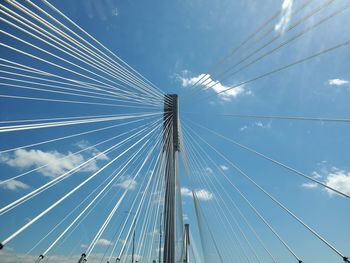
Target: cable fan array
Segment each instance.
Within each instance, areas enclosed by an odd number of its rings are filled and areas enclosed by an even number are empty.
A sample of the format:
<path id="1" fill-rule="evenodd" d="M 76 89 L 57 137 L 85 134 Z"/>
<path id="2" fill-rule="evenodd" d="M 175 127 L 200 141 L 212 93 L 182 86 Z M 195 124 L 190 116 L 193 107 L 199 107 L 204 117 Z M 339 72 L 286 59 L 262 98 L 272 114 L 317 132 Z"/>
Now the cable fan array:
<path id="1" fill-rule="evenodd" d="M 45 160 L 14 176 L 2 178 L 0 184 L 4 186 L 15 183 L 38 181 L 27 193 L 14 199 L 9 198 L 8 203 L 3 206 L 0 213 L 6 222 L 13 215 L 31 209 L 24 224 L 10 227 L 3 232 L 7 237 L 2 237 L 1 248 L 22 235 L 33 236 L 33 241 L 25 256 L 33 261 L 56 261 L 54 253 L 70 246 L 71 239 L 75 243 L 71 253 L 76 249 L 83 251 L 83 260 L 95 260 L 96 256 L 92 252 L 102 242 L 105 235 L 113 230 L 112 243 L 99 259 L 110 262 L 116 258 L 126 263 L 136 233 L 137 245 L 135 253 L 139 258 L 141 254 L 150 261 L 158 256 L 158 225 L 164 192 L 164 162 L 162 137 L 171 131 L 163 127 L 163 108 L 168 102 L 162 91 L 65 15 L 48 1 L 35 2 L 6 1 L 0 4 L 1 20 L 1 66 L 0 74 L 2 90 L 0 97 L 9 101 L 34 101 L 47 107 L 58 105 L 62 107 L 82 107 L 82 112 L 94 112 L 90 107 L 106 109 L 113 114 L 93 114 L 67 117 L 67 114 L 40 118 L 25 118 L 1 121 L 0 133 L 4 136 L 35 133 L 36 142 L 21 144 L 8 142 L 8 147 L 0 149 L 3 157 L 12 158 L 21 154 L 36 153 L 43 156 L 49 154 L 53 159 Z M 37 148 L 49 149 L 63 143 L 70 144 L 79 140 L 83 142 L 76 151 L 63 154 L 52 151 L 46 152 Z M 85 237 L 80 234 L 91 221 L 95 222 Z M 56 162 L 62 164 L 57 173 L 50 173 Z M 29 232 L 38 225 L 44 226 L 42 231 Z M 52 216 L 57 217 L 47 225 L 46 219 Z M 45 174 L 49 180 L 40 180 L 38 176 Z M 39 252 L 40 256 L 35 260 L 32 255 Z M 66 249 L 64 255 L 69 257 Z M 76 240 L 80 235 L 82 240 Z M 76 255 L 70 255 L 77 260 Z"/>
<path id="2" fill-rule="evenodd" d="M 252 154 L 257 157 L 269 162 L 328 190 L 346 198 L 350 197 L 346 191 L 337 189 L 301 171 L 237 141 L 215 130 L 190 119 L 183 118 L 184 128 L 184 144 L 187 148 L 189 166 L 191 171 L 202 171 L 206 176 L 198 177 L 192 177 L 198 189 L 211 189 L 214 194 L 216 204 L 205 206 L 208 216 L 213 215 L 220 220 L 221 234 L 213 235 L 206 218 L 205 212 L 197 211 L 197 217 L 204 217 L 196 223 L 208 232 L 207 237 L 211 243 L 202 240 L 203 250 L 208 252 L 204 256 L 211 261 L 220 259 L 220 262 L 229 262 L 232 258 L 239 262 L 265 261 L 257 253 L 256 247 L 248 237 L 244 230 L 248 230 L 273 262 L 278 262 L 274 253 L 259 234 L 257 229 L 249 222 L 229 191 L 227 185 L 231 187 L 241 199 L 252 211 L 259 220 L 283 246 L 297 262 L 302 262 L 302 258 L 264 215 L 241 189 L 234 182 L 218 164 L 218 159 L 227 164 L 238 174 L 248 181 L 269 200 L 282 210 L 337 255 L 345 262 L 349 262 L 349 258 L 328 240 L 269 192 L 260 185 L 231 159 L 207 141 L 202 132 L 211 137 L 213 136 L 232 146 Z M 278 51 L 307 35 L 349 9 L 350 5 L 346 3 L 333 7 L 336 1 L 330 0 L 316 2 L 311 0 L 302 2 L 290 13 L 290 18 L 296 19 L 280 33 L 276 33 L 276 27 L 272 24 L 281 14 L 282 10 L 275 13 L 265 21 L 251 34 L 210 69 L 208 74 L 202 74 L 191 82 L 190 97 L 197 95 L 199 98 L 191 105 L 222 95 L 242 86 L 268 77 L 349 45 L 349 40 L 342 42 L 281 66 L 254 76 L 224 89 L 222 83 L 249 69 Z M 289 116 L 265 114 L 219 113 L 208 113 L 205 117 L 219 118 L 224 121 L 228 119 L 262 119 L 282 121 L 301 121 L 340 123 L 345 124 L 349 122 L 348 118 L 313 117 L 309 116 Z M 189 117 L 201 117 L 204 113 L 184 111 L 180 113 Z M 207 91 L 211 89 L 215 92 L 210 95 L 200 95 L 200 91 Z M 235 250 L 230 249 L 226 244 L 235 244 Z M 224 233 L 230 233 L 230 238 L 224 240 Z M 219 252 L 218 246 L 227 253 Z M 221 180 L 213 175 L 222 175 Z M 206 170 L 202 167 L 212 167 Z M 298 32 L 294 32 L 304 25 Z M 200 209 L 200 205 L 196 206 Z"/>
<path id="3" fill-rule="evenodd" d="M 255 31 L 250 35 L 236 47 L 231 50 L 228 54 L 211 68 L 209 70 L 210 74 L 204 74 L 190 86 L 193 90 L 192 95 L 197 94 L 201 90 L 205 90 L 214 89 L 215 94 L 205 96 L 196 101 L 206 100 L 213 97 L 222 95 L 243 85 L 251 83 L 275 74 L 328 53 L 347 46 L 350 44 L 350 40 L 348 39 L 331 47 L 325 48 L 315 53 L 276 68 L 240 82 L 222 90 L 215 89 L 221 82 L 229 79 L 269 57 L 278 51 L 298 40 L 335 18 L 349 9 L 350 5 L 347 3 L 338 7 L 331 9 L 332 5 L 337 1 L 333 0 L 327 0 L 315 3 L 316 7 L 312 6 L 312 9 L 305 14 L 301 13 L 309 7 L 313 0 L 307 0 L 302 3 L 291 12 L 290 19 L 295 17 L 298 19 L 291 24 L 282 32 L 277 34 L 271 34 L 275 32 L 275 26 L 270 24 L 279 16 L 282 11 L 276 13 L 268 19 Z M 278 40 L 286 38 L 287 34 L 291 34 L 307 22 L 309 23 L 298 32 L 279 43 Z M 327 8 L 332 10 L 328 13 L 320 18 L 316 17 L 323 11 L 328 11 Z M 214 81 L 210 76 L 213 76 L 218 80 Z M 271 35 L 270 39 L 264 40 Z"/>
<path id="4" fill-rule="evenodd" d="M 167 161 L 166 152 L 174 146 L 163 138 L 172 137 L 173 131 L 163 109 L 174 107 L 166 94 L 48 1 L 24 1 L 6 0 L 0 3 L 1 36 L 0 45 L 0 98 L 12 107 L 35 102 L 41 117 L 26 112 L 18 118 L 0 120 L 0 133 L 5 146 L 0 148 L 0 158 L 10 164 L 15 162 L 22 167 L 16 174 L 6 172 L 1 176 L 0 187 L 19 187 L 26 191 L 4 196 L 1 202 L 0 215 L 2 222 L 11 222 L 1 231 L 0 244 L 1 253 L 6 253 L 6 247 L 24 247 L 25 254 L 17 256 L 16 261 L 51 262 L 166 262 L 163 257 L 165 220 L 164 215 Z M 179 160 L 175 182 L 176 224 L 176 262 L 185 262 L 187 252 L 191 262 L 297 262 L 302 263 L 306 251 L 300 251 L 292 239 L 284 234 L 268 212 L 260 208 L 245 187 L 245 183 L 266 198 L 266 206 L 273 206 L 342 261 L 350 263 L 346 253 L 334 239 L 323 234 L 315 222 L 310 222 L 261 184 L 234 159 L 219 148 L 219 143 L 236 150 L 240 150 L 285 170 L 289 174 L 315 184 L 348 200 L 349 194 L 271 156 L 189 118 L 202 114 L 185 110 L 179 113 Z M 283 12 L 278 10 L 209 70 L 210 74 L 204 74 L 193 84 L 190 96 L 183 100 L 185 105 L 196 95 L 195 104 L 226 93 L 240 86 L 263 79 L 349 45 L 350 39 L 246 79 L 221 91 L 214 88 L 222 82 L 243 72 L 340 15 L 349 10 L 349 2 L 331 9 L 337 0 L 301 1 L 290 15 L 296 20 L 280 33 L 276 33 L 273 23 Z M 347 124 L 350 118 L 265 115 L 261 114 L 220 114 L 212 113 L 212 117 L 235 119 L 260 119 L 321 122 Z M 190 197 L 193 216 L 188 237 L 183 226 L 185 219 L 183 208 L 184 201 L 181 196 Z M 180 172 L 184 173 L 190 189 L 181 187 Z M 44 114 L 48 106 L 62 113 L 52 116 Z M 66 115 L 69 110 L 86 113 L 79 116 Z M 284 250 L 290 258 L 280 258 L 279 249 Z M 279 248 L 271 247 L 270 238 L 278 242 Z M 36 159 L 29 165 L 22 161 L 32 157 Z M 208 139 L 212 136 L 217 139 L 218 144 L 214 144 Z M 185 240 L 190 241 L 190 249 L 184 247 Z M 214 94 L 199 93 L 214 89 Z M 224 169 L 219 163 L 225 163 L 230 166 Z M 308 251 L 312 256 L 318 251 Z M 226 171 L 230 168 L 235 176 Z M 66 146 L 73 150 L 66 152 Z"/>

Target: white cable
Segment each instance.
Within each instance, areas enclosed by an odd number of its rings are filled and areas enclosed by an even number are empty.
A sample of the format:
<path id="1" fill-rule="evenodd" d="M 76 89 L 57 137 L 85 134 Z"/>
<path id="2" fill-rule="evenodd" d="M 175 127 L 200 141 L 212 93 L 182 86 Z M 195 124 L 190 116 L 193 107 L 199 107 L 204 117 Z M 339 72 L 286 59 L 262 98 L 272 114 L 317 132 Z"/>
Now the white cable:
<path id="1" fill-rule="evenodd" d="M 70 224 L 51 244 L 44 252 L 42 255 L 45 256 L 54 246 L 70 229 L 84 214 L 107 188 L 114 183 L 117 178 L 123 171 L 128 164 L 133 160 L 137 153 L 139 153 L 143 148 L 149 141 L 150 140 L 146 140 L 146 142 L 137 150 L 135 156 L 134 154 L 132 159 L 131 157 L 126 164 L 115 174 L 113 178 L 109 180 L 109 181 L 103 188 L 93 199 L 79 214 Z M 125 197 L 121 197 L 122 200 Z"/>
<path id="2" fill-rule="evenodd" d="M 67 103 L 78 104 L 93 105 L 104 106 L 117 107 L 122 108 L 120 107 L 128 108 L 150 109 L 149 110 L 153 109 L 152 107 L 140 106 L 136 106 L 124 104 L 111 104 L 103 103 L 85 102 L 69 100 L 52 99 L 46 98 L 33 97 L 25 96 L 4 95 L 0 95 L 0 98 L 10 98 L 15 99 L 32 100 L 41 101 L 54 102 Z M 1 46 L 1 42 L 0 44 Z"/>
<path id="3" fill-rule="evenodd" d="M 66 159 L 85 151 L 96 148 L 98 146 L 105 143 L 122 136 L 128 133 L 134 132 L 135 130 L 143 127 L 150 124 L 145 124 L 133 129 L 128 131 L 112 137 L 108 139 L 101 141 L 100 142 L 77 151 L 72 153 L 71 154 L 57 159 L 59 161 Z M 50 165 L 50 163 L 48 163 L 41 166 L 32 169 L 10 178 L 0 181 L 0 185 L 19 178 L 24 176 L 30 173 L 37 171 Z M 83 134 L 94 132 L 98 130 L 103 130 L 113 128 L 118 126 L 127 125 L 123 123 L 124 124 L 119 124 L 102 128 L 78 134 L 71 135 L 73 136 L 77 136 Z M 22 149 L 27 147 L 29 146 L 24 146 L 26 147 L 19 147 L 16 149 Z M 59 138 L 53 140 L 60 140 L 65 138 L 63 137 Z M 42 142 L 35 145 L 46 143 L 47 141 L 46 142 Z M 126 123 L 130 125 L 131 122 Z M 6 151 L 0 152 L 0 154 L 4 152 L 8 151 Z M 34 144 L 30 145 L 31 146 Z"/>
<path id="4" fill-rule="evenodd" d="M 108 261 L 110 262 L 117 245 L 119 243 L 122 233 L 123 233 L 130 216 L 130 214 L 128 214 L 127 218 L 126 218 L 124 223 L 121 229 L 120 233 L 117 238 L 112 250 L 111 251 Z M 135 199 L 131 207 L 131 211 L 132 210 L 135 204 L 137 199 L 135 197 Z M 153 170 L 153 173 L 157 173 L 157 171 L 155 170 Z M 167 126 L 165 130 L 168 130 L 169 126 L 168 128 Z M 163 130 L 163 135 L 164 133 L 165 132 L 167 132 Z M 161 165 L 164 163 L 162 160 Z M 158 158 L 156 163 L 157 164 L 158 162 Z"/>
<path id="5" fill-rule="evenodd" d="M 149 132 L 135 143 L 109 162 L 96 172 L 70 191 L 65 195 L 51 205 L 27 223 L 12 234 L 0 243 L 4 246 L 10 241 L 21 233 L 38 220 L 44 216 L 54 208 L 79 189 L 91 180 L 97 175 L 108 167 L 116 160 L 130 150 L 140 143 L 143 140 L 149 136 L 149 135 L 157 129 L 155 127 L 153 130 Z"/>
<path id="6" fill-rule="evenodd" d="M 271 225 L 267 221 L 255 207 L 247 198 L 239 189 L 236 185 L 232 183 L 232 181 L 227 178 L 225 174 L 225 176 L 226 180 L 228 181 L 230 185 L 234 188 L 245 201 L 254 212 L 264 223 L 269 229 L 285 247 L 298 261 L 302 261 L 300 259 L 290 247 L 282 238 Z"/>
<path id="7" fill-rule="evenodd" d="M 40 61 L 50 65 L 56 67 L 74 74 L 87 79 L 91 80 L 100 84 L 105 85 L 105 88 L 108 87 L 121 92 L 126 93 L 130 96 L 129 92 L 116 88 L 115 85 L 118 83 L 114 83 L 113 87 L 112 84 L 108 84 L 101 81 L 88 76 L 70 69 L 66 67 L 64 67 L 52 62 L 24 51 L 0 42 L 0 46 L 2 46 L 6 48 L 16 52 L 32 58 Z M 37 47 L 35 48 L 39 49 L 45 53 L 51 53 L 49 52 L 41 49 Z M 124 95 L 120 94 L 121 97 L 128 98 Z M 16 37 L 15 38 L 20 41 L 22 42 L 25 40 L 21 40 Z M 0 32 L 4 33 L 1 29 Z M 9 35 L 9 32 L 5 34 Z M 135 94 L 131 95 L 135 97 Z M 96 75 L 96 72 L 95 74 L 92 75 Z M 29 45 L 31 45 L 30 42 Z"/>
<path id="8" fill-rule="evenodd" d="M 130 235 L 133 228 L 135 224 L 141 208 L 144 201 L 145 194 L 144 196 L 143 194 L 143 196 L 138 207 L 132 222 L 128 232 L 127 233 L 125 240 L 129 240 Z M 119 258 L 121 258 L 121 256 L 123 253 L 125 249 L 125 247 L 127 243 L 125 242 L 124 242 L 122 247 L 119 253 L 118 259 Z M 158 158 L 160 158 L 159 156 Z"/>
<path id="9" fill-rule="evenodd" d="M 0 62 L 1 61 L 8 63 L 12 65 L 16 65 L 18 67 L 7 65 L 2 64 L 0 65 L 18 70 L 29 72 L 35 74 L 42 75 L 48 77 L 53 77 L 59 79 L 60 79 L 74 83 L 76 87 L 77 86 L 84 89 L 88 89 L 98 91 L 105 95 L 107 94 L 113 96 L 117 98 L 125 98 L 125 95 L 121 96 L 120 94 L 115 91 L 115 89 L 108 86 L 99 84 L 82 81 L 80 81 L 59 75 L 58 75 L 41 70 L 22 64 L 9 60 L 2 58 L 0 58 Z M 129 100 L 134 101 L 139 101 L 137 98 L 129 97 L 128 98 Z M 39 57 L 38 60 L 40 60 Z"/>
<path id="10" fill-rule="evenodd" d="M 94 248 L 96 244 L 96 243 L 103 233 L 119 206 L 121 202 L 129 190 L 129 186 L 127 188 L 123 194 L 123 195 L 110 213 L 105 222 L 100 229 L 93 240 L 88 247 L 86 251 L 86 257 L 88 258 Z M 139 175 L 141 171 L 155 149 L 161 139 L 158 139 L 147 155 L 142 164 L 136 173 L 132 180 L 135 181 L 136 179 Z M 149 184 L 152 180 L 152 176 L 149 180 Z M 146 189 L 145 192 L 147 191 Z"/>
<path id="11" fill-rule="evenodd" d="M 90 214 L 94 209 L 104 198 L 108 193 L 109 191 L 113 189 L 112 185 L 101 197 L 97 202 L 95 202 L 91 208 L 81 219 L 73 228 L 69 233 L 70 234 L 66 235 L 62 241 L 56 248 L 59 248 L 71 235 Z M 128 160 L 127 160 L 113 171 L 111 175 L 112 177 L 119 169 L 119 168 L 123 166 Z M 119 176 L 119 178 L 122 178 L 128 170 L 127 169 L 123 171 L 122 175 Z M 111 201 L 115 199 L 117 197 L 117 193 L 119 193 L 120 192 L 116 192 L 114 196 L 111 200 Z M 136 156 L 135 152 L 131 158 L 132 158 Z M 135 162 L 138 158 L 140 157 L 136 157 Z M 137 169 L 134 169 L 133 173 Z"/>
<path id="12" fill-rule="evenodd" d="M 251 261 L 249 257 L 248 257 L 243 245 L 235 232 L 230 224 L 231 223 L 225 224 L 223 218 L 222 220 L 222 216 L 219 217 L 219 216 L 215 218 L 219 219 L 224 229 L 224 232 L 227 233 L 232 232 L 234 238 L 239 246 L 241 251 L 248 262 L 251 263 Z M 192 143 L 186 143 L 186 145 L 191 146 L 192 150 L 192 155 L 190 159 L 189 157 L 189 161 L 193 164 L 192 165 L 194 171 L 199 171 L 204 170 L 200 167 L 207 167 L 207 165 L 203 165 L 199 164 L 199 155 L 194 153 L 194 147 Z M 215 206 L 214 205 L 215 210 L 213 213 L 217 215 L 220 215 L 219 209 Z M 226 251 L 229 253 L 233 251 L 226 246 L 224 246 Z M 223 241 L 223 244 L 227 244 L 230 243 L 228 239 L 227 242 Z M 226 216 L 224 215 L 225 221 L 229 222 Z M 227 235 L 223 235 L 225 236 L 221 236 L 221 240 L 224 237 L 228 238 Z M 231 257 L 234 258 L 234 254 L 231 254 Z M 202 178 L 200 177 L 202 176 L 197 176 L 198 179 Z M 208 174 L 204 176 L 210 176 Z M 207 173 L 206 171 L 203 172 Z M 229 228 L 227 226 L 228 224 Z"/>
<path id="13" fill-rule="evenodd" d="M 83 29 L 78 25 L 70 19 L 55 7 L 47 1 L 46 0 L 42 0 L 43 2 L 53 10 L 63 17 L 72 24 L 76 27 L 91 39 L 96 43 L 99 45 L 120 61 L 144 80 L 148 82 L 152 86 L 156 89 L 157 89 L 160 94 L 163 94 L 163 92 L 152 83 L 139 73 L 130 66 L 129 65 L 129 64 L 124 61 L 119 57 L 102 44 L 97 40 L 89 34 Z M 83 40 L 96 50 L 98 51 L 105 56 L 110 59 L 107 55 L 102 52 L 97 48 L 93 45 L 92 45 L 87 41 L 83 38 L 79 38 Z M 70 31 L 73 32 L 75 35 L 74 31 Z"/>
<path id="14" fill-rule="evenodd" d="M 94 98 L 107 100 L 114 101 L 122 102 L 126 101 L 121 99 L 118 96 L 109 94 L 104 94 L 100 92 L 92 91 L 88 91 L 86 86 L 77 85 L 65 82 L 56 81 L 48 79 L 36 77 L 29 75 L 21 74 L 14 72 L 0 70 L 0 73 L 17 76 L 25 78 L 35 79 L 48 82 L 52 82 L 65 85 L 61 86 L 44 83 L 34 82 L 26 80 L 22 80 L 18 78 L 17 79 L 5 77 L 0 77 L 0 78 L 8 80 L 13 81 L 32 84 L 47 87 L 56 89 L 63 90 L 73 91 L 78 93 L 66 93 L 71 94 L 75 96 L 81 96 Z M 148 105 L 159 107 L 160 103 L 157 104 L 151 101 L 152 100 L 146 101 L 133 100 L 128 103 Z M 49 91 L 53 92 L 60 93 L 51 89 L 46 89 L 42 91 L 51 92 Z M 80 89 L 75 88 L 71 88 L 65 87 L 68 85 L 78 87 Z M 89 96 L 85 94 L 84 95 L 80 94 L 81 93 L 95 94 L 93 96 L 91 95 Z M 0 64 L 1 67 L 4 64 Z M 99 94 L 101 96 L 95 96 Z"/>
<path id="15" fill-rule="evenodd" d="M 7 1 L 14 6 L 27 14 L 43 24 L 48 27 L 55 31 L 57 33 L 65 37 L 69 37 L 67 38 L 72 41 L 73 39 L 68 35 L 61 30 L 54 26 L 46 20 L 42 18 L 38 15 L 31 11 L 27 8 L 20 4 L 13 1 Z M 46 12 L 42 9 L 33 3 L 29 1 L 26 2 L 28 2 L 34 7 L 42 13 L 44 14 L 53 20 L 57 23 L 69 30 L 69 28 L 68 28 Z"/>
<path id="16" fill-rule="evenodd" d="M 146 127 L 138 132 L 135 133 L 127 138 L 103 151 L 99 153 L 75 167 L 68 171 L 62 174 L 50 181 L 38 188 L 25 195 L 5 206 L 0 209 L 0 215 L 1 215 L 8 212 L 8 211 L 12 209 L 12 207 L 21 202 L 28 199 L 29 198 L 38 192 L 44 189 L 46 190 L 47 189 L 57 182 L 68 177 L 71 174 L 76 171 L 78 171 L 83 167 L 93 160 L 97 159 L 101 156 L 112 150 L 117 148 L 119 146 L 124 144 L 130 140 L 146 130 Z"/>
<path id="17" fill-rule="evenodd" d="M 0 126 L 0 133 L 3 132 L 8 132 L 19 131 L 35 129 L 46 128 L 73 125 L 103 122 L 120 120 L 124 120 L 142 117 L 145 117 L 158 115 L 161 113 L 148 113 L 144 114 L 124 115 L 112 117 L 86 119 L 80 120 L 67 121 L 49 122 L 45 123 L 29 124 L 16 125 L 8 126 Z"/>

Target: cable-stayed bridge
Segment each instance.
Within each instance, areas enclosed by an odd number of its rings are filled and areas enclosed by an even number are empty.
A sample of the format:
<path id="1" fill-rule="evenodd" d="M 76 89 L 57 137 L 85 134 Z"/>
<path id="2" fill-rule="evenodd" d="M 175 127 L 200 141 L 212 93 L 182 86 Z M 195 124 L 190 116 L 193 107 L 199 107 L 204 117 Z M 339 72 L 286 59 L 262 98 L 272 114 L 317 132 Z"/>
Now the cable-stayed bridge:
<path id="1" fill-rule="evenodd" d="M 196 105 L 218 97 L 234 96 L 245 85 L 260 81 L 349 48 L 350 36 L 346 39 L 324 47 L 243 80 L 231 86 L 223 86 L 222 82 L 261 62 L 328 23 L 349 12 L 350 3 L 346 1 L 297 1 L 293 10 L 280 9 L 269 17 L 210 69 L 210 74 L 203 74 L 187 83 L 190 93 L 183 97 L 163 90 L 124 61 L 110 48 L 103 44 L 49 1 L 23 1 L 5 0 L 0 3 L 0 87 L 1 111 L 0 131 L 2 144 L 0 149 L 1 179 L 1 203 L 0 262 L 166 262 L 308 262 L 322 251 L 338 262 L 349 262 L 350 250 L 347 229 L 330 234 L 285 201 L 280 195 L 294 196 L 293 192 L 279 194 L 241 166 L 239 157 L 228 154 L 227 149 L 248 155 L 255 160 L 251 165 L 270 165 L 279 169 L 281 175 L 303 183 L 310 188 L 319 188 L 342 201 L 335 206 L 343 212 L 333 216 L 349 215 L 349 174 L 341 174 L 340 183 L 333 184 L 319 176 L 307 172 L 279 158 L 236 139 L 235 133 L 223 133 L 217 127 L 197 121 L 204 111 L 182 111 L 182 104 Z M 246 114 L 232 113 L 207 113 L 208 118 L 219 119 L 223 122 L 241 119 L 297 123 L 318 123 L 343 127 L 350 124 L 350 118 L 317 116 Z M 286 233 L 279 223 L 279 213 L 284 215 L 292 231 L 303 233 L 300 239 Z M 276 33 L 275 23 L 286 11 L 292 22 Z M 22 114 L 9 118 L 11 111 L 22 107 Z M 260 195 L 259 200 L 252 198 L 252 191 Z M 268 183 L 274 187 L 275 180 Z M 11 195 L 7 190 L 15 190 Z"/>

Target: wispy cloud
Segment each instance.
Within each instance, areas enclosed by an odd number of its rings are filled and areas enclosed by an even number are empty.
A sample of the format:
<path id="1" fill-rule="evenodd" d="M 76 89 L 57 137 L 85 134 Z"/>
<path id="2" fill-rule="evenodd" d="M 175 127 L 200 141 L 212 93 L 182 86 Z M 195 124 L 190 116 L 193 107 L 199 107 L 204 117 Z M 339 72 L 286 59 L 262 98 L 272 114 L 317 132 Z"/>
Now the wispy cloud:
<path id="1" fill-rule="evenodd" d="M 183 214 L 183 220 L 189 220 L 189 216 L 187 214 Z"/>
<path id="2" fill-rule="evenodd" d="M 109 160 L 109 158 L 105 153 L 101 154 L 100 149 L 99 151 L 96 147 L 92 146 L 90 142 L 86 140 L 80 140 L 76 145 L 78 148 L 83 149 L 88 149 L 85 152 L 92 156 L 96 156 L 99 155 L 97 159 L 98 160 Z"/>
<path id="3" fill-rule="evenodd" d="M 35 262 L 38 258 L 38 256 L 22 254 L 13 252 L 14 251 L 9 251 L 6 247 L 2 250 L 1 255 L 1 263 L 19 263 L 17 262 L 26 263 L 31 263 Z M 66 263 L 70 263 L 72 262 L 72 258 L 77 258 L 77 259 L 81 256 L 79 255 L 64 256 L 62 255 L 50 255 L 50 261 L 55 262 Z M 89 257 L 89 261 L 93 262 L 97 261 L 98 263 L 103 255 L 104 254 L 91 254 Z"/>
<path id="4" fill-rule="evenodd" d="M 211 89 L 217 93 L 221 92 L 223 93 L 218 94 L 219 98 L 224 101 L 228 102 L 240 95 L 250 95 L 251 93 L 250 91 L 246 91 L 244 84 L 229 90 L 230 86 L 227 86 L 218 81 L 214 80 L 209 74 L 204 73 L 197 76 L 189 76 L 191 75 L 189 71 L 185 70 L 180 74 L 176 75 L 176 79 L 180 82 L 183 87 L 190 87 L 198 82 L 199 86 L 205 89 Z"/>
<path id="5" fill-rule="evenodd" d="M 70 152 L 66 154 L 61 153 L 57 151 L 50 151 L 32 150 L 18 149 L 12 154 L 0 155 L 0 162 L 12 167 L 22 170 L 40 167 L 47 164 L 48 165 L 38 171 L 45 176 L 51 177 L 55 177 L 64 173 L 70 170 L 79 165 L 85 161 L 84 157 L 81 154 L 75 155 Z M 96 162 L 92 162 L 81 171 L 93 171 L 97 170 Z"/>
<path id="6" fill-rule="evenodd" d="M 279 21 L 275 26 L 275 31 L 279 32 L 280 34 L 284 34 L 290 22 L 291 17 L 292 13 L 292 9 L 294 1 L 295 0 L 284 0 L 282 4 L 281 17 Z"/>
<path id="7" fill-rule="evenodd" d="M 220 165 L 220 168 L 224 171 L 230 170 L 229 169 L 229 167 L 225 165 Z"/>
<path id="8" fill-rule="evenodd" d="M 214 170 L 210 167 L 209 166 L 205 167 L 202 167 L 197 170 L 192 171 L 193 174 L 197 176 L 209 176 L 214 174 Z"/>
<path id="9" fill-rule="evenodd" d="M 317 188 L 318 186 L 318 184 L 316 183 L 310 182 L 312 183 L 303 183 L 301 186 L 304 188 Z"/>
<path id="10" fill-rule="evenodd" d="M 118 16 L 119 15 L 119 11 L 117 7 L 116 7 L 114 8 L 113 8 L 111 13 L 112 13 L 113 16 Z"/>
<path id="11" fill-rule="evenodd" d="M 16 180 L 11 180 L 5 183 L 1 184 L 0 185 L 1 188 L 13 191 L 16 191 L 22 189 L 29 189 L 30 187 L 30 186 L 20 181 Z"/>
<path id="12" fill-rule="evenodd" d="M 209 167 L 205 167 L 204 170 L 205 173 L 208 174 L 213 174 L 213 169 Z"/>
<path id="13" fill-rule="evenodd" d="M 271 122 L 265 122 L 257 121 L 253 123 L 252 123 L 249 125 L 245 125 L 239 128 L 240 131 L 243 132 L 249 129 L 255 128 L 264 129 L 271 129 L 272 125 L 271 126 Z"/>
<path id="14" fill-rule="evenodd" d="M 214 195 L 209 191 L 205 189 L 198 189 L 200 190 L 195 190 L 195 193 L 197 197 L 199 200 L 208 201 L 213 199 Z"/>
<path id="15" fill-rule="evenodd" d="M 56 177 L 76 167 L 89 159 L 90 157 L 98 155 L 101 152 L 97 149 L 93 147 L 87 151 L 83 154 L 73 154 L 72 152 L 64 153 L 59 152 L 55 150 L 51 151 L 45 151 L 32 149 L 30 150 L 23 149 L 19 149 L 10 154 L 0 154 L 0 162 L 14 168 L 21 170 L 36 168 L 46 165 L 46 166 L 38 170 L 38 172 L 45 176 L 52 177 Z M 97 160 L 108 160 L 107 156 L 102 153 L 99 157 L 91 161 L 84 166 L 80 171 L 83 172 L 93 172 L 98 170 Z M 81 149 L 88 147 L 89 143 L 86 141 L 82 141 L 75 145 Z"/>
<path id="16" fill-rule="evenodd" d="M 181 195 L 186 196 L 192 196 L 192 191 L 189 189 L 185 187 L 181 187 Z"/>
<path id="17" fill-rule="evenodd" d="M 160 233 L 158 228 L 155 229 L 148 233 L 150 236 L 159 236 Z"/>
<path id="18" fill-rule="evenodd" d="M 247 125 L 245 125 L 239 128 L 241 129 L 238 129 L 242 132 L 249 128 Z"/>
<path id="19" fill-rule="evenodd" d="M 350 172 L 348 171 L 337 169 L 339 170 L 329 173 L 325 181 L 326 185 L 346 194 L 350 195 Z M 332 195 L 335 193 L 327 188 L 327 192 L 331 195 Z"/>
<path id="20" fill-rule="evenodd" d="M 85 12 L 89 19 L 96 19 L 100 20 L 104 22 L 108 22 L 110 19 L 115 17 L 119 15 L 119 10 L 117 6 L 117 4 L 118 0 L 96 0 L 92 1 L 82 1 L 81 12 Z"/>
<path id="21" fill-rule="evenodd" d="M 97 240 L 96 245 L 99 246 L 110 246 L 114 244 L 112 241 L 106 239 L 100 238 L 102 239 Z M 88 248 L 88 245 L 86 244 L 81 244 L 80 247 L 86 249 L 84 248 Z"/>
<path id="22" fill-rule="evenodd" d="M 213 193 L 205 189 L 195 189 L 194 192 L 198 199 L 204 201 L 208 201 L 213 199 L 214 197 Z M 182 187 L 181 190 L 181 195 L 184 196 L 192 197 L 192 191 L 189 189 L 185 187 Z"/>
<path id="23" fill-rule="evenodd" d="M 128 177 L 124 177 L 120 179 L 123 180 L 116 185 L 124 189 L 134 190 L 136 188 L 137 184 L 137 182 L 132 178 Z"/>
<path id="24" fill-rule="evenodd" d="M 253 126 L 260 128 L 266 129 L 270 129 L 271 127 L 271 122 L 266 123 L 260 122 L 262 121 L 258 121 L 254 123 Z"/>
<path id="25" fill-rule="evenodd" d="M 320 170 L 321 171 L 315 171 L 312 173 L 312 177 L 322 182 L 328 186 L 346 194 L 350 195 L 350 171 L 343 170 L 336 167 L 335 166 L 327 167 L 323 166 Z M 301 185 L 303 188 L 314 189 L 319 188 L 317 183 L 311 182 L 309 183 L 305 183 Z M 332 196 L 336 194 L 335 192 L 329 189 L 326 189 L 327 193 Z"/>
<path id="26" fill-rule="evenodd" d="M 140 261 L 138 262 L 143 261 L 143 256 L 138 254 L 131 255 L 133 254 L 129 254 L 125 256 L 124 257 L 125 261 L 123 262 L 130 262 L 132 261 L 132 257 L 133 257 L 135 261 Z M 143 245 L 141 244 L 140 244 L 141 246 Z"/>
<path id="27" fill-rule="evenodd" d="M 318 179 L 322 178 L 322 174 L 321 176 L 317 171 L 313 171 L 312 173 L 312 177 L 316 179 Z"/>
<path id="28" fill-rule="evenodd" d="M 344 79 L 340 79 L 336 78 L 338 79 L 332 79 L 328 80 L 328 84 L 331 86 L 341 86 L 348 85 L 349 83 L 349 81 Z"/>
<path id="29" fill-rule="evenodd" d="M 99 239 L 96 243 L 96 245 L 101 246 L 108 246 L 113 245 L 113 242 L 109 240 L 101 238 L 102 239 Z"/>

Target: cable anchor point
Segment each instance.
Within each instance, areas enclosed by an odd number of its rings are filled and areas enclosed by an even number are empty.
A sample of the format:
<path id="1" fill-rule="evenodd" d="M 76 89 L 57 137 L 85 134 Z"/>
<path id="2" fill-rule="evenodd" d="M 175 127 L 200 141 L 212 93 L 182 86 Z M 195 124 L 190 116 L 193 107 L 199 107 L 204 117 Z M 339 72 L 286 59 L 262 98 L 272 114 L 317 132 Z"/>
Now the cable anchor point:
<path id="1" fill-rule="evenodd" d="M 86 256 L 86 255 L 87 254 L 83 253 L 80 258 L 78 262 L 78 263 L 82 263 L 87 261 Z"/>
<path id="2" fill-rule="evenodd" d="M 44 257 L 44 255 L 40 255 L 36 261 L 35 262 L 35 263 L 39 263 Z"/>

